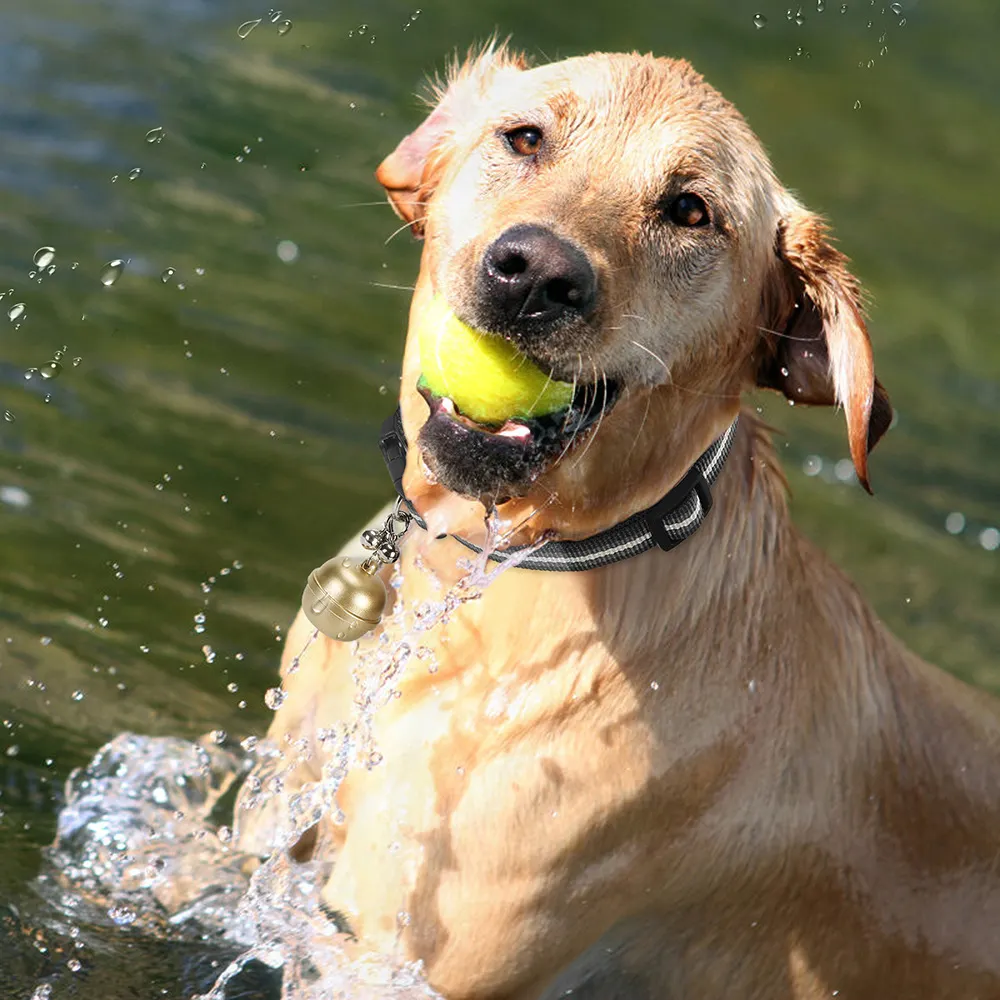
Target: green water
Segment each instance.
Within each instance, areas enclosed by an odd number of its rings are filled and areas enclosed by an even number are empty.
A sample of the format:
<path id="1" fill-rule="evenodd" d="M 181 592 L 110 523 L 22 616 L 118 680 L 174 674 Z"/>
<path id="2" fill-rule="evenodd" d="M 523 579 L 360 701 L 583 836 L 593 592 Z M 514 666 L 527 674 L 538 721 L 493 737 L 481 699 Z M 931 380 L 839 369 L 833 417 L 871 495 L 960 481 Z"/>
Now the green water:
<path id="1" fill-rule="evenodd" d="M 1000 692 L 1000 552 L 983 548 L 1000 522 L 1000 202 L 995 189 L 1000 147 L 1000 9 L 990 0 L 853 0 L 792 8 L 768 0 L 677 2 L 426 0 L 422 9 L 388 0 L 297 0 L 283 11 L 293 28 L 281 36 L 267 18 L 241 40 L 236 27 L 266 13 L 266 5 L 209 0 L 0 0 L 0 292 L 0 385 L 0 996 L 29 996 L 39 976 L 53 976 L 60 996 L 153 996 L 187 989 L 149 950 L 131 941 L 70 975 L 57 943 L 43 953 L 24 929 L 40 847 L 50 841 L 61 780 L 122 729 L 190 737 L 218 728 L 239 737 L 264 730 L 269 713 L 262 702 L 306 573 L 390 495 L 374 442 L 396 390 L 408 293 L 419 251 L 385 206 L 371 172 L 420 114 L 412 95 L 449 52 L 499 31 L 542 60 L 597 49 L 646 49 L 688 57 L 742 109 L 770 149 L 782 179 L 828 216 L 872 295 L 872 328 L 879 373 L 899 411 L 899 422 L 872 459 L 874 501 L 831 473 L 847 452 L 841 417 L 760 401 L 781 429 L 797 519 L 855 578 L 888 624 L 917 651 L 973 683 Z M 54 246 L 56 273 L 29 279 L 36 249 Z M 58 378 L 23 377 L 64 350 Z M 101 269 L 115 258 L 127 261 L 120 279 L 105 288 Z M 948 514 L 964 516 L 961 534 L 945 531 Z M 803 473 L 812 455 L 824 460 L 820 476 Z M 278 256 L 282 240 L 296 245 L 293 262 Z M 9 307 L 24 302 L 19 324 L 5 319 Z"/>

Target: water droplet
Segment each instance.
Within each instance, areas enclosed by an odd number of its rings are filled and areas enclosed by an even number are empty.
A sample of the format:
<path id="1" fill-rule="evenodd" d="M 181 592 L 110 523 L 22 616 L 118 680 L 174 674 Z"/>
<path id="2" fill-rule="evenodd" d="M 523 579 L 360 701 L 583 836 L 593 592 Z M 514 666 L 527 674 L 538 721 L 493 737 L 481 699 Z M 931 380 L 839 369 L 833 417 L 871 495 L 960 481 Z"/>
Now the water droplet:
<path id="1" fill-rule="evenodd" d="M 816 8 L 818 13 L 823 13 L 825 10 L 825 4 L 824 0 L 817 0 Z"/>
<path id="2" fill-rule="evenodd" d="M 239 38 L 243 39 L 247 38 L 252 31 L 261 23 L 262 18 L 256 18 L 242 23 L 237 29 L 237 34 Z"/>
<path id="3" fill-rule="evenodd" d="M 71 264 L 70 270 L 76 270 L 79 266 L 79 262 L 74 260 Z"/>
<path id="4" fill-rule="evenodd" d="M 212 730 L 211 737 L 214 743 L 221 745 L 226 742 L 228 735 L 226 731 L 221 729 Z"/>
<path id="5" fill-rule="evenodd" d="M 42 984 L 35 989 L 31 996 L 31 1000 L 50 1000 L 52 993 L 52 988 L 51 984 Z"/>
<path id="6" fill-rule="evenodd" d="M 356 31 L 360 35 L 364 35 L 368 29 L 368 24 L 361 24 Z"/>
<path id="7" fill-rule="evenodd" d="M 156 126 L 145 133 L 145 141 L 148 143 L 161 143 L 166 133 L 163 126 Z"/>
<path id="8" fill-rule="evenodd" d="M 845 2 L 843 5 L 842 3 L 840 10 L 841 14 L 845 14 L 848 10 L 848 6 Z"/>
<path id="9" fill-rule="evenodd" d="M 122 927 L 131 925 L 137 918 L 136 912 L 124 905 L 117 905 L 112 907 L 107 911 L 108 915 L 115 924 Z"/>
<path id="10" fill-rule="evenodd" d="M 70 971 L 75 972 L 79 972 L 82 968 L 82 964 L 79 960 L 75 958 L 70 958 L 67 963 L 67 967 Z"/>
<path id="11" fill-rule="evenodd" d="M 9 423 L 15 422 L 16 418 L 14 414 L 9 410 L 4 410 L 3 416 L 5 421 Z"/>
<path id="12" fill-rule="evenodd" d="M 299 257 L 299 248 L 296 243 L 290 240 L 281 240 L 277 245 L 276 252 L 279 259 L 286 263 L 292 263 Z"/>
<path id="13" fill-rule="evenodd" d="M 754 14 L 753 23 L 757 29 L 763 29 L 767 23 L 767 19 L 765 15 L 761 13 Z"/>
<path id="14" fill-rule="evenodd" d="M 227 690 L 231 693 L 237 693 L 239 689 L 237 682 L 230 682 L 227 686 Z"/>
<path id="15" fill-rule="evenodd" d="M 278 35 L 281 36 L 285 35 L 292 29 L 293 25 L 291 20 L 286 19 L 279 24 L 277 30 Z"/>
<path id="16" fill-rule="evenodd" d="M 279 709 L 286 699 L 286 693 L 280 688 L 269 688 L 265 693 L 264 700 L 265 704 L 269 709 L 274 710 Z"/>
<path id="17" fill-rule="evenodd" d="M 21 302 L 13 305 L 8 309 L 7 314 L 8 318 L 11 322 L 15 322 L 21 318 L 24 314 L 26 309 L 25 303 Z"/>
<path id="18" fill-rule="evenodd" d="M 858 110 L 862 108 L 862 103 L 860 100 L 856 100 L 853 106 L 854 110 Z"/>
<path id="19" fill-rule="evenodd" d="M 53 360 L 41 366 L 39 372 L 43 379 L 55 379 L 62 371 L 62 365 L 57 361 Z"/>
<path id="20" fill-rule="evenodd" d="M 994 527 L 987 527 L 980 532 L 979 537 L 979 543 L 984 550 L 989 551 L 996 551 L 1000 546 L 1000 530 Z"/>
<path id="21" fill-rule="evenodd" d="M 85 692 L 81 690 L 77 689 L 72 692 L 71 696 L 71 700 L 75 702 L 81 702 L 85 697 Z"/>
<path id="22" fill-rule="evenodd" d="M 232 830 L 227 826 L 220 826 L 217 832 L 217 836 L 220 842 L 227 843 L 232 839 Z"/>
<path id="23" fill-rule="evenodd" d="M 850 459 L 845 458 L 838 461 L 834 468 L 834 474 L 837 480 L 845 483 L 853 481 L 855 477 L 855 472 L 853 464 Z"/>
<path id="24" fill-rule="evenodd" d="M 53 264 L 48 267 L 46 273 L 50 275 L 54 274 L 56 271 L 56 266 Z"/>
<path id="25" fill-rule="evenodd" d="M 77 367 L 82 363 L 83 357 L 76 357 L 72 361 L 72 366 Z"/>
<path id="26" fill-rule="evenodd" d="M 816 477 L 822 470 L 823 466 L 823 462 L 821 457 L 817 455 L 810 455 L 803 461 L 803 472 L 810 477 Z"/>
<path id="27" fill-rule="evenodd" d="M 945 528 L 948 533 L 952 535 L 959 535 L 964 531 L 966 523 L 965 517 L 961 512 L 953 511 L 946 516 L 945 523 Z"/>
<path id="28" fill-rule="evenodd" d="M 898 16 L 902 13 L 903 7 L 901 3 L 895 2 L 890 4 L 890 9 L 892 13 Z"/>
<path id="29" fill-rule="evenodd" d="M 53 261 L 55 257 L 55 249 L 49 246 L 38 248 L 33 256 L 33 263 L 40 269 L 47 268 Z"/>
<path id="30" fill-rule="evenodd" d="M 125 262 L 120 259 L 116 259 L 107 263 L 102 270 L 100 276 L 101 283 L 108 287 L 113 286 L 120 277 L 125 267 Z"/>
<path id="31" fill-rule="evenodd" d="M 128 178 L 131 182 L 135 180 L 142 174 L 142 167 L 136 167 L 129 171 Z"/>
<path id="32" fill-rule="evenodd" d="M 805 19 L 801 8 L 799 8 L 796 13 L 794 18 L 796 25 L 801 26 L 804 22 Z"/>
<path id="33" fill-rule="evenodd" d="M 279 9 L 272 9 L 267 13 L 272 23 L 277 23 L 282 16 L 283 11 Z"/>
<path id="34" fill-rule="evenodd" d="M 160 277 L 162 283 L 168 283 L 175 273 L 175 269 L 172 267 L 168 267 L 162 271 Z"/>

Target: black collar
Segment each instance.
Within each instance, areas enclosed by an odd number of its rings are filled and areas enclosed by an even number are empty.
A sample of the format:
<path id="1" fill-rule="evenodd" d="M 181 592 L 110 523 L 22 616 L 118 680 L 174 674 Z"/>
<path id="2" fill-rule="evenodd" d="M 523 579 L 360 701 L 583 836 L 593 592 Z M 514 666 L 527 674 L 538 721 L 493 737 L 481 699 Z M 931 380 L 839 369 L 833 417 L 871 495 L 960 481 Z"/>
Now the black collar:
<path id="1" fill-rule="evenodd" d="M 519 568 L 554 571 L 583 571 L 617 562 L 657 547 L 665 551 L 674 548 L 697 531 L 712 507 L 711 485 L 716 481 L 730 452 L 738 423 L 738 417 L 722 435 L 713 442 L 678 483 L 654 505 L 595 535 L 579 541 L 550 541 L 520 561 Z M 380 448 L 398 494 L 413 510 L 403 491 L 402 481 L 406 460 L 407 443 L 403 431 L 401 413 L 398 408 L 382 425 Z M 489 558 L 502 563 L 521 551 L 523 547 L 511 547 L 492 553 Z M 456 536 L 456 540 L 476 553 L 482 550 L 466 540 Z M 426 526 L 414 510 L 414 518 L 421 527 Z"/>

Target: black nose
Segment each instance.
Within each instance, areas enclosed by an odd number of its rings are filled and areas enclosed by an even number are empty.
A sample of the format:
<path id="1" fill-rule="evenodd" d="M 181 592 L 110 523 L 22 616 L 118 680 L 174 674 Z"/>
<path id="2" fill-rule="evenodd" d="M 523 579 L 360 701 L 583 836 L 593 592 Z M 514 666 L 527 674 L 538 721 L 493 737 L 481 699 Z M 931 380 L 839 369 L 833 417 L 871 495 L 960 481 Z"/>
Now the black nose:
<path id="1" fill-rule="evenodd" d="M 578 248 L 544 227 L 522 224 L 508 229 L 485 251 L 481 272 L 481 289 L 490 309 L 504 325 L 513 327 L 523 322 L 545 327 L 567 317 L 586 317 L 593 312 L 596 300 L 596 277 L 587 256 Z"/>

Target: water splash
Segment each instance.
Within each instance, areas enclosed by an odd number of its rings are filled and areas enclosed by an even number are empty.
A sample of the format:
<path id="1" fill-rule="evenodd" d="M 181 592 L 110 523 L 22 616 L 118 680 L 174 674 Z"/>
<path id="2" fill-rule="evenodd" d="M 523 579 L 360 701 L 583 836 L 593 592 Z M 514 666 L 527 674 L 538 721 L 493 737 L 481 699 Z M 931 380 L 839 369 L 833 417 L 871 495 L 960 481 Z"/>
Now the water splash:
<path id="1" fill-rule="evenodd" d="M 351 770 L 382 766 L 374 725 L 376 713 L 397 695 L 405 669 L 436 670 L 433 650 L 424 642 L 431 630 L 443 628 L 465 604 L 479 599 L 487 587 L 544 543 L 544 538 L 497 565 L 488 556 L 508 541 L 507 527 L 494 515 L 488 521 L 483 553 L 461 562 L 462 576 L 451 588 L 439 587 L 440 599 L 411 606 L 404 600 L 398 571 L 390 582 L 396 600 L 380 632 L 355 644 L 351 667 L 356 690 L 351 716 L 316 734 L 315 742 L 302 738 L 279 746 L 253 736 L 232 747 L 218 730 L 196 744 L 124 734 L 106 746 L 86 769 L 71 775 L 54 845 L 47 853 L 49 870 L 43 880 L 54 901 L 83 897 L 94 921 L 131 933 L 212 935 L 244 949 L 200 1000 L 224 1000 L 229 985 L 255 962 L 281 972 L 281 1000 L 324 1000 L 333 995 L 363 1000 L 432 1000 L 438 996 L 425 981 L 419 963 L 402 963 L 390 955 L 354 955 L 320 900 L 332 868 L 331 824 L 344 821 L 337 804 L 338 792 Z M 313 827 L 319 838 L 313 861 L 296 862 L 289 851 Z M 241 775 L 246 775 L 234 813 L 215 808 Z M 303 785 L 289 780 L 293 771 L 309 760 L 320 779 Z M 315 630 L 288 668 L 293 674 L 319 633 Z M 280 704 L 285 692 L 279 687 L 270 699 Z"/>
<path id="2" fill-rule="evenodd" d="M 210 736 L 195 744 L 173 738 L 153 738 L 124 733 L 103 747 L 87 767 L 73 771 L 66 784 L 66 804 L 59 814 L 56 841 L 45 853 L 47 867 L 38 882 L 41 893 L 58 908 L 66 909 L 69 894 L 76 919 L 87 917 L 92 924 L 131 927 L 163 936 L 190 920 L 225 934 L 235 898 L 248 886 L 243 867 L 247 859 L 223 849 L 214 833 L 211 811 L 248 768 L 249 761 L 239 748 L 220 747 Z"/>
<path id="3" fill-rule="evenodd" d="M 336 825 L 345 819 L 337 803 L 338 792 L 351 770 L 358 768 L 372 769 L 383 762 L 374 734 L 375 714 L 398 695 L 401 675 L 415 662 L 434 672 L 434 651 L 421 643 L 430 630 L 445 627 L 463 605 L 478 600 L 489 585 L 540 547 L 546 539 L 524 548 L 505 562 L 491 565 L 489 555 L 510 540 L 496 514 L 487 520 L 487 535 L 482 554 L 459 563 L 465 574 L 439 600 L 408 607 L 400 591 L 402 581 L 398 571 L 389 583 L 396 594 L 391 613 L 377 634 L 355 643 L 351 669 L 356 690 L 351 717 L 315 735 L 322 748 L 321 779 L 286 792 L 286 777 L 311 757 L 312 749 L 305 738 L 281 750 L 262 740 L 253 748 L 258 759 L 240 793 L 233 839 L 245 849 L 270 854 L 253 876 L 250 889 L 239 905 L 240 922 L 255 925 L 253 945 L 228 967 L 203 1000 L 222 1000 L 226 984 L 253 960 L 283 970 L 283 1000 L 320 1000 L 332 995 L 388 998 L 437 997 L 422 978 L 419 964 L 393 964 L 386 955 L 349 959 L 331 922 L 319 906 L 319 895 L 330 867 L 317 863 L 308 907 L 296 888 L 303 866 L 291 864 L 288 852 L 310 828 L 318 831 L 317 858 L 329 858 L 333 850 L 321 821 L 329 817 Z M 249 811 L 267 810 L 267 843 L 249 844 L 243 816 Z M 290 667 L 290 673 L 317 636 L 315 631 Z"/>

